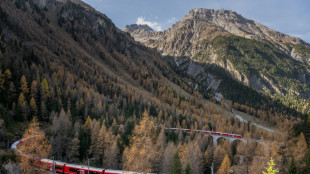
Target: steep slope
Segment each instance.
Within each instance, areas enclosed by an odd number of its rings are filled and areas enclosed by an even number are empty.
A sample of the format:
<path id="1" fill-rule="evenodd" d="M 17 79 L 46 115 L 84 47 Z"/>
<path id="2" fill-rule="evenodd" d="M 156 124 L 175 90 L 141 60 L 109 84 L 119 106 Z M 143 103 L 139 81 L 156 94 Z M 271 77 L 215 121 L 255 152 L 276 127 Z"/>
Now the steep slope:
<path id="1" fill-rule="evenodd" d="M 292 37 L 270 29 L 254 21 L 246 19 L 236 13 L 229 10 L 221 10 L 193 9 L 180 21 L 167 30 L 162 32 L 152 32 L 138 27 L 134 30 L 129 30 L 130 26 L 126 26 L 125 31 L 129 32 L 135 39 L 149 47 L 158 49 L 164 56 L 185 57 L 200 63 L 214 64 L 228 71 L 234 79 L 236 79 L 248 86 L 255 89 L 260 92 L 280 96 L 281 100 L 300 100 L 303 104 L 310 96 L 310 78 L 309 53 L 310 49 L 309 44 L 298 38 Z M 214 75 L 211 70 L 205 77 Z M 190 74 L 192 77 L 202 79 L 194 74 Z M 205 90 L 210 88 L 204 85 Z M 215 83 L 220 84 L 220 80 Z"/>
<path id="2" fill-rule="evenodd" d="M 0 2 L 0 33 L 1 37 L 0 64 L 0 119 L 5 121 L 6 128 L 13 128 L 15 123 L 30 120 L 34 115 L 38 116 L 40 121 L 52 122 L 54 115 L 63 109 L 72 113 L 72 121 L 78 121 L 82 124 L 89 117 L 104 120 L 109 124 L 115 123 L 120 124 L 127 124 L 140 117 L 142 112 L 149 109 L 153 116 L 162 110 L 169 111 L 173 100 L 180 97 L 180 101 L 191 100 L 192 89 L 187 85 L 175 74 L 169 68 L 161 59 L 159 54 L 155 51 L 147 48 L 136 42 L 127 34 L 115 27 L 111 20 L 102 14 L 80 1 L 61 1 L 53 0 L 45 1 L 19 0 L 15 1 L 5 0 Z M 173 88 L 172 83 L 178 83 L 178 92 Z M 15 132 L 8 130 L 10 137 L 14 137 Z M 22 91 L 21 83 L 25 84 Z M 125 136 L 129 136 L 130 132 Z"/>

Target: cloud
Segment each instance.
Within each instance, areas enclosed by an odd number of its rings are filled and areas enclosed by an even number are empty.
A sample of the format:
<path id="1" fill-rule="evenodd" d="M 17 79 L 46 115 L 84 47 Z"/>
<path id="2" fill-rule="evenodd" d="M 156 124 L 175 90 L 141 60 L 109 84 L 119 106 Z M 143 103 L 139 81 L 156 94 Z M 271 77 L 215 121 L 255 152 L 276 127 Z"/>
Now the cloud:
<path id="1" fill-rule="evenodd" d="M 177 21 L 177 18 L 173 17 L 169 19 L 168 18 L 168 23 L 173 23 Z"/>
<path id="2" fill-rule="evenodd" d="M 145 17 L 141 17 L 143 16 L 139 17 L 138 16 L 136 23 L 136 24 L 141 25 L 145 25 L 145 24 L 149 26 L 156 31 L 162 31 L 162 27 L 159 23 L 155 22 L 153 22 L 145 20 Z"/>

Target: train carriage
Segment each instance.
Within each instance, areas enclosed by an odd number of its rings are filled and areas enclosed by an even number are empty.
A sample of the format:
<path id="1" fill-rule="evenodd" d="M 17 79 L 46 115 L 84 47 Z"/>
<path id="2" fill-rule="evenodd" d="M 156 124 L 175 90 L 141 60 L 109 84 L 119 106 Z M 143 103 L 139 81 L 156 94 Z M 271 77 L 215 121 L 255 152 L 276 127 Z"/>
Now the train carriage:
<path id="1" fill-rule="evenodd" d="M 66 165 L 66 163 L 58 161 L 54 161 L 49 159 L 41 159 L 40 162 L 41 167 L 43 167 L 47 170 L 48 170 L 52 171 L 54 167 L 53 164 L 54 162 L 55 166 L 55 172 L 58 173 L 64 173 L 64 169 Z"/>
<path id="2" fill-rule="evenodd" d="M 65 167 L 64 173 L 67 174 L 105 174 L 105 170 L 100 168 L 91 167 L 80 165 L 71 164 L 67 164 Z"/>

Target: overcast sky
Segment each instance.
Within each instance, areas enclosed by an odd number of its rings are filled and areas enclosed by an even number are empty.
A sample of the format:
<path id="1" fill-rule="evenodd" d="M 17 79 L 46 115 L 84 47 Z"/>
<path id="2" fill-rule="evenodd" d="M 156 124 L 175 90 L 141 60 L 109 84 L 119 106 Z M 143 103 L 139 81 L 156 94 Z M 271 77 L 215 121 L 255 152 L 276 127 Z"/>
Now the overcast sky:
<path id="1" fill-rule="evenodd" d="M 230 9 L 242 15 L 243 17 L 254 20 L 278 31 L 301 38 L 309 43 L 310 43 L 310 0 L 82 0 L 99 11 L 107 15 L 115 24 L 119 29 L 124 29 L 125 25 L 134 23 L 141 24 L 148 24 L 155 30 L 164 30 L 172 26 L 173 23 L 182 19 L 191 9 L 196 8 L 219 9 Z"/>

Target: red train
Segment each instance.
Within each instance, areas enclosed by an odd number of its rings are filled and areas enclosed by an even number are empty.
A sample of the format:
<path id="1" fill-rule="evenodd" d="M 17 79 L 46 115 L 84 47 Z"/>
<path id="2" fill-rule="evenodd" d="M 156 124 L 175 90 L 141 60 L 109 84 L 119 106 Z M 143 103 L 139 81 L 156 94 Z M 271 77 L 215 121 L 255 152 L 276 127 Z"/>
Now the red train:
<path id="1" fill-rule="evenodd" d="M 38 167 L 42 167 L 42 165 L 45 170 L 49 170 L 52 171 L 53 169 L 53 164 L 55 164 L 55 171 L 56 173 L 67 174 L 116 174 L 131 173 L 135 173 L 133 172 L 129 172 L 118 170 L 112 170 L 108 169 L 108 170 L 100 168 L 90 167 L 83 165 L 79 165 L 61 162 L 59 161 L 55 161 L 48 159 L 31 159 L 30 162 L 30 164 L 34 164 L 34 161 L 38 162 L 36 166 Z M 12 144 L 11 148 L 12 150 L 16 150 L 23 155 L 27 156 L 27 155 L 22 153 L 17 147 L 25 141 L 25 139 L 21 139 L 23 140 L 19 140 Z"/>
<path id="2" fill-rule="evenodd" d="M 176 132 L 183 132 L 181 131 L 185 132 L 190 133 L 193 131 L 194 132 L 202 132 L 206 134 L 208 134 L 222 136 L 237 138 L 242 138 L 242 135 L 237 134 L 233 134 L 218 132 L 211 131 L 197 130 L 186 129 L 178 128 L 166 128 L 166 129 L 175 131 Z"/>
<path id="3" fill-rule="evenodd" d="M 71 164 L 58 161 L 54 161 L 55 165 L 55 171 L 56 173 L 71 174 L 111 174 L 115 174 L 128 173 L 120 170 L 107 170 L 100 168 L 90 167 L 82 165 Z M 53 170 L 53 160 L 47 159 L 43 159 L 39 161 L 44 166 L 46 166 L 46 170 Z M 44 164 L 45 162 L 45 165 Z"/>

